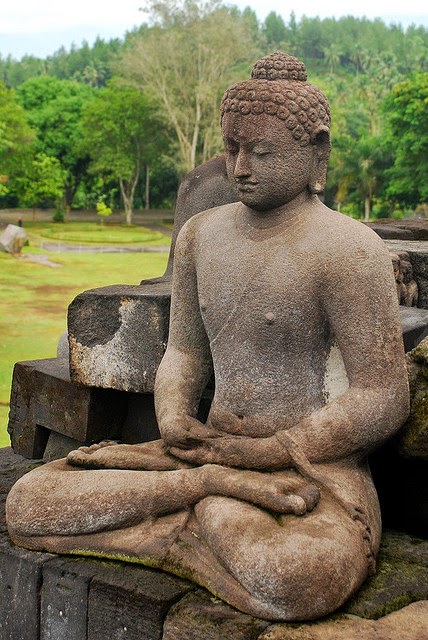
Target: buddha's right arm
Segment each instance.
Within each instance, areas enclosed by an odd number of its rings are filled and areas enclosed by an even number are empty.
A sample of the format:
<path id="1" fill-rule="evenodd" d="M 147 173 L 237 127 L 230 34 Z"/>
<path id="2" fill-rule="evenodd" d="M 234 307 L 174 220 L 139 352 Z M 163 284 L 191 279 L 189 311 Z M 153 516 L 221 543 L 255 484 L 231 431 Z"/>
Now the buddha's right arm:
<path id="1" fill-rule="evenodd" d="M 155 401 L 156 413 L 160 431 L 167 444 L 176 444 L 187 441 L 190 430 L 195 437 L 199 434 L 203 437 L 205 428 L 203 424 L 196 420 L 201 395 L 212 373 L 212 363 L 208 340 L 200 313 L 197 290 L 197 285 L 194 261 L 194 237 L 193 232 L 194 222 L 190 220 L 190 224 L 185 225 L 179 235 L 175 251 L 173 284 L 169 336 L 167 349 L 158 370 L 155 383 Z"/>

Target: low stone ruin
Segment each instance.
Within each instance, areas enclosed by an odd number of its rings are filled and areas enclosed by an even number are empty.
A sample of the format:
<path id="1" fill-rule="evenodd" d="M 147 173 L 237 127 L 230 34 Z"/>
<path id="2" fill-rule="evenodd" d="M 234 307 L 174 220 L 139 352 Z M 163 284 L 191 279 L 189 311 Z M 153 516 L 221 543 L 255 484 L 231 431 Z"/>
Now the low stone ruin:
<path id="1" fill-rule="evenodd" d="M 28 240 L 27 232 L 21 227 L 12 224 L 8 224 L 6 228 L 0 235 L 0 251 L 2 251 L 16 255 L 20 253 L 23 247 Z"/>

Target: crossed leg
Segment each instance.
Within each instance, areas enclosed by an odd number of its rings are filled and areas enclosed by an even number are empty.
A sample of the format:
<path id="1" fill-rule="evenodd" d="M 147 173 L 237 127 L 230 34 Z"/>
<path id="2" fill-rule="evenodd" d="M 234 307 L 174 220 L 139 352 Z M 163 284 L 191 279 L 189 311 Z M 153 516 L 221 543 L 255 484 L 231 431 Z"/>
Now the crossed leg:
<path id="1" fill-rule="evenodd" d="M 367 549 L 363 539 L 363 529 L 358 522 L 353 521 L 342 507 L 330 495 L 322 495 L 315 510 L 301 517 L 292 514 L 275 517 L 253 505 L 221 496 L 211 496 L 204 499 L 195 506 L 196 517 L 206 543 L 240 588 L 223 593 L 222 597 L 235 607 L 252 615 L 268 619 L 295 620 L 308 620 L 320 617 L 338 608 L 357 590 L 368 574 Z M 216 584 L 216 577 L 210 576 L 207 581 L 201 580 L 201 584 L 221 593 L 223 583 Z"/>

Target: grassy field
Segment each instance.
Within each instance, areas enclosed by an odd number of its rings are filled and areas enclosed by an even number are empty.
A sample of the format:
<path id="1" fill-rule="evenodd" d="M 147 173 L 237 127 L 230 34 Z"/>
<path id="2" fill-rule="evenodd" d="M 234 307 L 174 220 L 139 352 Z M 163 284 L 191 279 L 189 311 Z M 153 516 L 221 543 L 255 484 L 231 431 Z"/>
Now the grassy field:
<path id="1" fill-rule="evenodd" d="M 138 284 L 141 279 L 159 276 L 165 271 L 168 253 L 104 253 L 90 254 L 50 253 L 43 251 L 52 261 L 62 266 L 57 268 L 41 265 L 0 252 L 0 447 L 9 445 L 9 439 L 6 431 L 11 378 L 14 363 L 18 361 L 55 357 L 58 338 L 66 328 L 67 306 L 77 294 L 87 289 L 114 284 Z M 23 249 L 23 254 L 41 252 L 32 246 Z"/>
<path id="2" fill-rule="evenodd" d="M 131 245 L 142 244 L 149 246 L 169 245 L 169 237 L 165 236 L 161 231 L 149 229 L 143 226 L 110 225 L 91 222 L 75 222 L 67 224 L 57 224 L 49 222 L 40 222 L 36 223 L 26 222 L 25 229 L 31 236 L 40 240 L 45 240 L 88 245 L 104 245 L 108 244 L 119 245 Z"/>

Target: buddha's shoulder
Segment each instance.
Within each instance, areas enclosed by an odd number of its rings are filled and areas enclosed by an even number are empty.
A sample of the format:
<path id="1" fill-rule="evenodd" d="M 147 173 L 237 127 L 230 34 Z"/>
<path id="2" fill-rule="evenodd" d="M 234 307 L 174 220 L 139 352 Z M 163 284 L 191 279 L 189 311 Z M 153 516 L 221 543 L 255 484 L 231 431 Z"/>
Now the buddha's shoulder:
<path id="1" fill-rule="evenodd" d="M 184 235 L 197 236 L 201 234 L 224 232 L 228 227 L 233 228 L 235 218 L 236 210 L 240 203 L 234 203 L 226 204 L 203 211 L 192 216 L 184 225 L 180 234 Z"/>
<path id="2" fill-rule="evenodd" d="M 374 231 L 361 222 L 339 212 L 331 209 L 321 203 L 314 216 L 312 230 L 314 236 L 321 245 L 327 250 L 333 250 L 338 253 L 344 252 L 348 253 L 354 250 L 360 250 L 365 249 L 370 253 L 388 253 L 383 241 Z"/>

